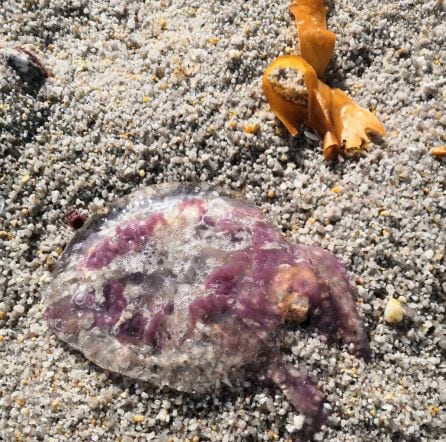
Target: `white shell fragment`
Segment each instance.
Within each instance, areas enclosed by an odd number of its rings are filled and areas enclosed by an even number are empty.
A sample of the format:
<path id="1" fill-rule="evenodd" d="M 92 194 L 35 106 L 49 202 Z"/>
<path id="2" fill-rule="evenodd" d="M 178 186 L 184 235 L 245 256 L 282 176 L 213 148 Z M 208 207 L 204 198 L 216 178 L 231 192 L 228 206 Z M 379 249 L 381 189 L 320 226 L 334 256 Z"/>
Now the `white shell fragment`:
<path id="1" fill-rule="evenodd" d="M 401 322 L 404 316 L 404 310 L 399 300 L 398 300 L 394 298 L 390 298 L 386 306 L 384 313 L 384 318 L 386 322 L 391 323 L 397 323 Z"/>

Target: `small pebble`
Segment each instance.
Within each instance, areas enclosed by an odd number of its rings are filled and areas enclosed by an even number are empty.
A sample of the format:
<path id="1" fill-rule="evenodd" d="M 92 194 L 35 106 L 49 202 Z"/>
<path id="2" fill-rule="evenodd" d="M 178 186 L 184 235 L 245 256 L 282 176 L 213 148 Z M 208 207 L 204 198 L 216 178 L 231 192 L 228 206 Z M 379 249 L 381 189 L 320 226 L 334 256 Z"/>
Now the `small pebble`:
<path id="1" fill-rule="evenodd" d="M 390 298 L 385 308 L 384 314 L 384 318 L 386 322 L 391 323 L 397 323 L 401 322 L 404 316 L 404 310 L 401 304 L 398 300 L 394 298 Z"/>
<path id="2" fill-rule="evenodd" d="M 431 154 L 436 157 L 446 157 L 446 145 L 444 146 L 439 146 L 432 149 Z"/>
<path id="3" fill-rule="evenodd" d="M 144 421 L 144 415 L 138 414 L 137 414 L 133 416 L 133 421 L 136 423 L 140 423 Z"/>
<path id="4" fill-rule="evenodd" d="M 3 217 L 5 214 L 6 203 L 4 198 L 0 196 L 0 217 Z"/>

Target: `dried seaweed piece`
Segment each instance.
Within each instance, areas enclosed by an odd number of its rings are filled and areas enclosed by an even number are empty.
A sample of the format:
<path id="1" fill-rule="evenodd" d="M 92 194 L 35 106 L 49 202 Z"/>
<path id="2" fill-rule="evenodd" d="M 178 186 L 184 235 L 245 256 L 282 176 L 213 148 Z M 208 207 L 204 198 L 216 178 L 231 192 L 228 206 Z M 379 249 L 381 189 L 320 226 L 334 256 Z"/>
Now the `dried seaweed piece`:
<path id="1" fill-rule="evenodd" d="M 264 91 L 272 110 L 287 128 L 292 135 L 297 135 L 299 125 L 303 123 L 323 136 L 323 148 L 324 158 L 330 160 L 335 159 L 339 153 L 349 156 L 364 152 L 369 139 L 367 133 L 371 132 L 381 135 L 385 134 L 385 128 L 372 113 L 356 104 L 342 91 L 338 89 L 331 89 L 318 78 L 312 66 L 299 56 L 290 55 L 277 57 L 267 69 L 263 77 L 263 85 Z M 286 71 L 286 75 L 281 74 Z"/>
<path id="2" fill-rule="evenodd" d="M 318 79 L 316 90 L 311 95 L 312 99 L 309 103 L 307 125 L 318 132 L 323 136 L 323 154 L 325 159 L 330 160 L 336 159 L 339 154 L 349 156 L 353 156 L 364 153 L 370 140 L 367 133 L 372 133 L 384 136 L 386 132 L 384 127 L 375 115 L 366 109 L 353 102 L 346 93 L 339 89 L 332 89 Z"/>
<path id="3" fill-rule="evenodd" d="M 316 246 L 305 246 L 291 243 L 269 222 L 261 210 L 232 194 L 205 185 L 197 186 L 182 183 L 153 186 L 142 189 L 118 201 L 104 213 L 90 218 L 76 234 L 63 253 L 56 267 L 47 298 L 46 317 L 50 327 L 60 338 L 81 351 L 89 359 L 106 369 L 183 391 L 202 393 L 224 386 L 243 386 L 245 376 L 274 384 L 280 388 L 294 407 L 306 417 L 301 434 L 307 436 L 317 431 L 327 418 L 323 395 L 304 370 L 285 364 L 282 359 L 276 333 L 285 321 L 294 324 L 305 322 L 328 338 L 337 337 L 358 355 L 369 357 L 368 342 L 356 310 L 354 294 L 344 267 L 334 256 Z"/>
<path id="4" fill-rule="evenodd" d="M 272 110 L 293 136 L 298 135 L 298 127 L 303 123 L 319 133 L 323 139 L 323 152 L 325 160 L 333 160 L 340 154 L 351 156 L 364 153 L 370 140 L 367 133 L 385 135 L 385 128 L 372 113 L 353 102 L 346 93 L 338 89 L 332 89 L 320 80 L 332 54 L 335 43 L 335 35 L 326 29 L 326 9 L 323 0 L 293 0 L 290 6 L 290 11 L 295 17 L 298 30 L 301 56 L 294 55 L 282 56 L 275 59 L 266 70 L 263 77 L 263 89 Z"/>
<path id="5" fill-rule="evenodd" d="M 332 32 L 327 30 L 326 21 L 326 17 L 327 7 L 324 6 L 324 0 L 293 0 L 290 6 L 290 11 L 295 18 L 298 33 L 299 45 L 301 55 L 314 69 L 319 77 L 322 77 L 328 64 L 333 52 L 336 40 L 336 35 Z"/>
<path id="6" fill-rule="evenodd" d="M 298 134 L 298 127 L 307 120 L 308 112 L 308 102 L 311 101 L 311 95 L 316 86 L 317 78 L 313 69 L 302 57 L 294 56 L 278 56 L 266 70 L 263 76 L 263 88 L 267 99 L 273 111 L 282 122 L 293 137 Z M 280 80 L 285 76 L 280 73 L 285 71 L 287 74 L 286 83 Z M 289 72 L 295 72 L 294 78 Z M 288 81 L 291 77 L 292 81 Z"/>

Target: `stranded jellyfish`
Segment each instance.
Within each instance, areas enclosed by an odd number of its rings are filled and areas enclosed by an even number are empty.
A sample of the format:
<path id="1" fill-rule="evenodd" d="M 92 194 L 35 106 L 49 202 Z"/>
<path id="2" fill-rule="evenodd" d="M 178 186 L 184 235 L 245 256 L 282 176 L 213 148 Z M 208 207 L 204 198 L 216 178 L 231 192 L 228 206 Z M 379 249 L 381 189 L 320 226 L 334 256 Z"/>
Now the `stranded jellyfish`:
<path id="1" fill-rule="evenodd" d="M 327 416 L 322 393 L 309 379 L 305 371 L 282 361 L 276 339 L 276 332 L 285 322 L 297 324 L 305 322 L 327 336 L 335 336 L 357 354 L 366 357 L 369 353 L 367 338 L 356 311 L 354 296 L 345 268 L 336 257 L 318 247 L 292 244 L 273 226 L 259 209 L 233 194 L 204 185 L 180 184 L 165 184 L 141 189 L 118 201 L 104 213 L 93 217 L 76 233 L 57 264 L 47 297 L 46 317 L 53 332 L 99 366 L 128 376 L 186 392 L 201 393 L 227 386 L 240 386 L 247 375 L 278 386 L 292 405 L 306 417 L 303 431 L 310 435 L 325 422 Z"/>

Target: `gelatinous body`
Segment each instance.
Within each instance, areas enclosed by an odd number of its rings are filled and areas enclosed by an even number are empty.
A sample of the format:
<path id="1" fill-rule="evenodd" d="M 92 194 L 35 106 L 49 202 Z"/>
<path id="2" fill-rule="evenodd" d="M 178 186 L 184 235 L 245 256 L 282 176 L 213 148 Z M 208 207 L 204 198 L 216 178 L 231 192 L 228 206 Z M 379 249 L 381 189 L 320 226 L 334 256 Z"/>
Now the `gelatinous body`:
<path id="1" fill-rule="evenodd" d="M 344 268 L 337 258 L 317 247 L 292 244 L 277 231 L 260 210 L 243 200 L 211 187 L 182 184 L 166 184 L 142 189 L 118 201 L 105 214 L 94 217 L 79 230 L 59 260 L 47 298 L 46 316 L 52 330 L 62 339 L 81 351 L 88 359 L 109 370 L 187 392 L 205 392 L 225 384 L 229 386 L 240 385 L 247 372 L 279 385 L 293 405 L 306 416 L 306 427 L 313 431 L 325 421 L 322 394 L 308 379 L 304 372 L 283 363 L 276 348 L 275 332 L 286 320 L 298 323 L 310 320 L 326 336 L 336 335 L 358 353 L 367 356 L 368 342 L 356 312 L 354 297 Z"/>

